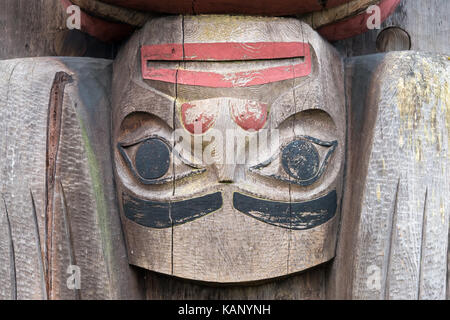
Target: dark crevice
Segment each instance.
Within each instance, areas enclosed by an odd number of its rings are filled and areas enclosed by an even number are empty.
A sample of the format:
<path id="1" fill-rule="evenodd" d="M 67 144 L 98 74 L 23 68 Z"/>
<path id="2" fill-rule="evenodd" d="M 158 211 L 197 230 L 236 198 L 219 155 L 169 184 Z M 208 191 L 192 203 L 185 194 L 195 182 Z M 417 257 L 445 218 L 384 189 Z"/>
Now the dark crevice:
<path id="1" fill-rule="evenodd" d="M 426 188 L 424 203 L 423 215 L 422 222 L 422 228 L 420 252 L 419 257 L 420 257 L 418 275 L 418 300 L 420 300 L 421 292 L 422 294 L 421 289 L 423 282 L 423 268 L 426 240 L 426 233 L 427 219 L 426 214 L 427 204 L 428 188 Z"/>
<path id="2" fill-rule="evenodd" d="M 54 221 L 53 213 L 54 209 L 54 198 L 57 161 L 60 139 L 62 115 L 65 85 L 73 81 L 72 77 L 68 74 L 64 72 L 56 72 L 51 89 L 49 98 L 47 132 L 46 161 L 45 201 L 45 248 L 44 250 L 46 258 L 45 269 L 47 283 L 46 287 L 49 300 L 52 298 L 52 277 L 51 273 L 52 267 L 52 261 Z"/>
<path id="3" fill-rule="evenodd" d="M 11 295 L 11 299 L 13 300 L 17 300 L 17 288 L 16 265 L 16 260 L 15 255 L 14 240 L 13 240 L 11 224 L 7 207 L 6 201 L 2 193 L 2 198 L 4 205 L 6 221 L 7 222 L 8 234 L 10 250 L 10 277 Z"/>
<path id="4" fill-rule="evenodd" d="M 318 0 L 319 3 L 322 7 L 324 9 L 326 8 L 328 0 Z"/>
<path id="5" fill-rule="evenodd" d="M 30 194 L 32 205 L 32 210 L 33 220 L 35 228 L 35 232 L 37 243 L 37 248 L 39 260 L 41 275 L 42 288 L 42 292 L 44 296 L 44 299 L 48 299 L 48 295 L 46 285 L 47 281 L 45 271 L 45 260 L 44 249 L 42 245 L 38 220 L 35 200 L 31 188 L 30 190 Z"/>
<path id="6" fill-rule="evenodd" d="M 59 184 L 61 192 L 61 197 L 63 216 L 64 225 L 66 236 L 68 243 L 69 255 L 70 261 L 70 265 L 75 266 L 77 265 L 76 257 L 75 253 L 74 244 L 73 234 L 71 220 L 67 204 L 66 196 L 64 188 L 60 180 Z M 81 300 L 81 290 L 75 288 L 75 300 Z"/>
<path id="7" fill-rule="evenodd" d="M 192 0 L 191 6 L 192 14 L 195 15 L 196 13 L 195 7 L 196 1 L 197 0 Z"/>
<path id="8" fill-rule="evenodd" d="M 392 216 L 390 220 L 391 226 L 390 224 L 389 239 L 389 244 L 387 248 L 387 255 L 386 253 L 387 258 L 386 269 L 384 277 L 384 299 L 389 301 L 389 274 L 390 268 L 392 261 L 393 256 L 392 249 L 396 239 L 396 235 L 395 230 L 397 223 L 398 199 L 400 183 L 400 178 L 399 176 L 396 190 L 393 207 L 393 211 Z"/>

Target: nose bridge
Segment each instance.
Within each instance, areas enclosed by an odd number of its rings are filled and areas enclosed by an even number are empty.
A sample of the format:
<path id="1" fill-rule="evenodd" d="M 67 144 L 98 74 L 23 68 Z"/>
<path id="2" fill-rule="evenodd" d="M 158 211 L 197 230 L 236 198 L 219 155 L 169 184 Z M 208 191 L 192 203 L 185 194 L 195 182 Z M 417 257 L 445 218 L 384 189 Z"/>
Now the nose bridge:
<path id="1" fill-rule="evenodd" d="M 216 164 L 218 182 L 221 183 L 231 183 L 235 181 L 235 178 L 236 164 Z"/>
<path id="2" fill-rule="evenodd" d="M 227 97 L 216 98 L 197 101 L 183 104 L 182 109 L 183 121 L 186 129 L 192 133 L 202 134 L 203 148 L 203 159 L 208 166 L 216 172 L 217 180 L 222 183 L 231 183 L 235 181 L 237 165 L 243 165 L 245 162 L 246 146 L 246 137 L 252 131 L 258 131 L 265 125 L 267 118 L 267 105 L 257 101 Z M 210 142 L 205 145 L 205 140 Z M 192 128 L 188 126 L 192 124 Z"/>

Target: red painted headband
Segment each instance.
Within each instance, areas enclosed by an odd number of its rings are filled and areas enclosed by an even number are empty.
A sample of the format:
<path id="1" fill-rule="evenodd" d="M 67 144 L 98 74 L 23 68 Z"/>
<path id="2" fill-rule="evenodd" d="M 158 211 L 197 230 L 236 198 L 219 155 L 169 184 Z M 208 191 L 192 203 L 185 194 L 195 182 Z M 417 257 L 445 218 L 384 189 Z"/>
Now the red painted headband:
<path id="1" fill-rule="evenodd" d="M 257 42 L 255 43 L 198 43 L 174 44 L 149 45 L 141 47 L 142 65 L 142 73 L 144 79 L 189 85 L 220 88 L 245 87 L 264 84 L 306 76 L 311 73 L 311 57 L 309 44 L 298 42 Z M 193 61 L 204 62 L 249 61 L 258 61 L 280 59 L 291 59 L 294 58 L 303 58 L 303 63 L 272 67 L 257 70 L 251 70 L 240 72 L 228 72 L 224 73 L 187 70 L 174 67 L 168 68 L 154 67 L 149 66 L 149 61 L 162 62 L 180 62 Z"/>

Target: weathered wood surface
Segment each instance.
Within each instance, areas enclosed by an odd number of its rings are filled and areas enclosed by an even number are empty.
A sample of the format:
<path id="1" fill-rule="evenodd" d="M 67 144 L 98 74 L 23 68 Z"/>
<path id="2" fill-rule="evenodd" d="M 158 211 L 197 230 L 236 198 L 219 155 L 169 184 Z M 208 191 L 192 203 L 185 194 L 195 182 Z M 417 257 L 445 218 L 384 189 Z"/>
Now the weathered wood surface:
<path id="1" fill-rule="evenodd" d="M 82 9 L 88 13 L 105 19 L 106 20 L 118 22 L 127 24 L 136 27 L 142 27 L 146 22 L 150 16 L 149 14 L 142 12 L 121 7 L 116 6 L 95 0 L 70 0 L 71 4 L 78 5 Z"/>
<path id="2" fill-rule="evenodd" d="M 2 0 L 0 3 L 0 59 L 6 59 L 28 57 L 64 55 L 73 56 L 82 56 L 104 58 L 112 59 L 116 53 L 115 45 L 109 44 L 105 44 L 94 38 L 77 30 L 67 30 L 66 21 L 68 17 L 59 0 Z"/>
<path id="3" fill-rule="evenodd" d="M 18 299 L 97 299 L 138 298 L 140 291 L 135 272 L 128 265 L 117 209 L 110 154 L 110 128 L 109 87 L 111 75 L 111 60 L 31 58 L 0 61 L 0 115 L 1 180 L 0 188 L 2 203 L 0 211 L 1 215 L 0 255 L 0 298 L 10 299 L 14 290 Z M 81 271 L 81 290 L 75 292 L 66 287 L 68 265 L 77 265 Z M 12 237 L 14 256 L 8 246 Z M 8 217 L 10 222 L 11 237 L 8 231 Z"/>
<path id="4" fill-rule="evenodd" d="M 303 1 L 290 0 L 272 1 L 274 0 L 251 1 L 244 2 L 235 0 L 218 0 L 213 2 L 205 0 L 186 1 L 180 0 L 170 0 L 166 1 L 152 0 L 100 0 L 103 2 L 120 6 L 146 11 L 177 14 L 233 14 L 281 16 L 291 15 L 321 10 L 325 8 L 331 8 L 353 0 L 329 0 L 325 2 L 318 0 L 301 0 Z"/>
<path id="5" fill-rule="evenodd" d="M 345 111 L 343 89 L 342 61 L 331 46 L 320 38 L 309 26 L 294 19 L 216 16 L 182 17 L 154 18 L 132 38 L 116 59 L 113 86 L 114 122 L 114 149 L 119 197 L 123 221 L 127 237 L 131 263 L 155 271 L 184 278 L 221 283 L 246 282 L 278 277 L 304 270 L 330 260 L 334 256 L 336 227 L 339 217 L 338 201 L 342 193 L 341 183 L 345 142 Z M 197 118 L 204 132 L 209 129 L 219 131 L 224 137 L 227 129 L 245 132 L 246 124 L 239 120 L 239 111 L 229 106 L 239 107 L 246 101 L 252 101 L 271 110 L 264 128 L 279 129 L 281 139 L 262 152 L 259 159 L 248 157 L 244 164 L 230 163 L 224 166 L 225 159 L 216 156 L 210 164 L 200 159 L 199 167 L 203 171 L 185 178 L 173 178 L 185 175 L 189 168 L 174 156 L 171 161 L 173 168 L 161 177 L 167 181 L 153 182 L 138 178 L 133 164 L 136 154 L 133 150 L 143 138 L 156 135 L 163 138 L 174 148 L 173 128 L 188 133 L 192 119 L 179 116 L 207 107 L 211 115 Z M 144 61 L 151 68 L 155 65 L 168 73 L 173 69 L 193 70 L 218 73 L 230 65 L 239 72 L 251 73 L 256 63 L 257 75 L 263 74 L 262 69 L 277 66 L 278 60 L 235 61 L 239 50 L 212 52 L 216 44 L 225 42 L 241 44 L 243 51 L 249 42 L 292 42 L 309 43 L 310 51 L 299 45 L 298 61 L 313 61 L 312 72 L 297 74 L 284 81 L 269 81 L 264 85 L 247 85 L 246 80 L 237 79 L 228 87 L 216 86 L 214 82 L 182 84 L 171 81 L 152 81 L 143 79 L 140 56 L 141 46 L 172 44 L 187 45 L 183 52 L 187 54 L 194 43 L 198 47 L 209 45 L 212 56 L 200 60 L 209 62 L 189 61 L 183 57 L 162 62 Z M 337 147 L 332 149 L 329 163 L 323 160 L 330 146 L 323 146 L 320 163 L 326 171 L 311 183 L 303 185 L 288 177 L 280 183 L 281 177 L 275 178 L 281 168 L 281 161 L 276 160 L 271 168 L 265 169 L 261 167 L 251 173 L 250 168 L 282 151 L 282 146 L 304 136 L 311 136 L 321 140 L 334 142 Z M 323 201 L 331 197 L 333 204 L 319 212 L 332 212 L 331 218 L 310 228 L 298 226 L 295 217 L 302 213 L 295 211 L 304 202 L 314 200 Z M 203 206 L 201 197 L 218 193 L 222 205 L 210 212 L 210 208 L 198 209 L 208 215 L 185 223 L 179 223 L 175 215 L 181 201 L 191 200 L 192 207 L 185 208 L 185 213 Z M 248 201 L 255 198 L 264 199 L 278 207 L 269 213 L 281 222 L 277 225 L 262 217 L 263 211 L 250 214 L 239 208 L 236 192 Z M 172 227 L 165 228 L 166 222 L 156 229 L 146 217 L 152 214 L 150 207 L 166 208 L 170 202 Z M 116 148 L 117 144 L 129 146 L 129 160 Z M 251 57 L 260 56 L 258 48 L 267 48 L 256 43 L 250 49 Z M 179 145 L 187 158 L 191 159 L 191 144 Z M 218 151 L 226 145 L 218 142 L 211 147 Z M 230 60 L 224 64 L 215 62 L 220 52 L 222 60 Z M 204 144 L 212 137 L 204 135 Z M 293 62 L 288 59 L 284 61 L 289 67 Z M 169 30 L 162 37 L 160 29 Z M 238 147 L 237 154 L 246 154 Z M 259 124 L 249 128 L 260 129 Z"/>
<path id="6" fill-rule="evenodd" d="M 378 34 L 387 27 L 397 27 L 401 28 L 407 32 L 411 39 L 411 50 L 446 54 L 450 54 L 450 43 L 447 36 L 450 32 L 450 20 L 447 18 L 450 13 L 450 2 L 446 0 L 428 0 L 424 1 L 408 0 L 402 0 L 394 13 L 382 23 L 380 30 L 374 29 L 355 37 L 333 43 L 342 55 L 350 57 L 368 54 L 377 53 L 376 43 Z"/>
<path id="7" fill-rule="evenodd" d="M 368 30 L 368 25 L 374 17 L 374 12 L 371 8 L 372 5 L 376 5 L 379 12 L 377 16 L 381 23 L 394 12 L 400 1 L 401 0 L 381 0 L 376 2 L 363 0 L 355 0 L 347 4 L 344 4 L 339 7 L 330 9 L 314 16 L 305 17 L 322 36 L 331 41 L 341 40 L 343 39 L 350 38 L 356 35 L 362 34 Z"/>
<path id="8" fill-rule="evenodd" d="M 244 14 L 278 16 L 300 14 L 299 18 L 311 25 L 314 29 L 318 29 L 320 34 L 329 40 L 338 40 L 348 38 L 365 32 L 368 28 L 368 23 L 374 12 L 365 12 L 369 7 L 375 5 L 380 9 L 380 18 L 383 22 L 395 9 L 401 0 L 339 0 L 322 2 L 314 0 L 310 0 L 298 2 L 280 1 L 251 2 L 243 4 L 228 0 L 224 3 L 219 1 L 212 3 L 200 1 L 195 1 L 191 3 L 184 1 L 175 1 L 159 2 L 155 1 L 133 2 L 112 1 L 108 3 L 96 0 L 61 0 L 67 7 L 71 3 L 79 6 L 83 9 L 82 30 L 102 40 L 121 40 L 132 33 L 132 27 L 142 27 L 148 19 L 157 12 L 184 14 L 212 13 L 217 14 Z"/>
<path id="9" fill-rule="evenodd" d="M 448 199 L 450 185 L 449 164 L 450 93 L 448 85 L 450 68 L 447 56 L 404 52 L 360 57 L 349 60 L 346 69 L 348 100 L 351 106 L 349 121 L 349 155 L 347 165 L 346 191 L 344 196 L 343 213 L 337 256 L 334 262 L 329 285 L 332 294 L 339 298 L 370 299 L 446 299 L 448 241 L 450 206 Z"/>

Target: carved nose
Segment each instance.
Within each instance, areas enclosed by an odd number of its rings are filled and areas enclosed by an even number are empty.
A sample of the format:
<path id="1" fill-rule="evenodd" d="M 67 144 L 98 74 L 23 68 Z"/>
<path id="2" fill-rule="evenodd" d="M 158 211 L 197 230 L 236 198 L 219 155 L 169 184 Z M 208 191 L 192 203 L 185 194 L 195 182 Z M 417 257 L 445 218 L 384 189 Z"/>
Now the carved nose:
<path id="1" fill-rule="evenodd" d="M 218 174 L 218 179 L 219 183 L 233 183 L 234 181 L 234 177 L 236 165 L 234 164 L 223 164 L 217 166 Z"/>

